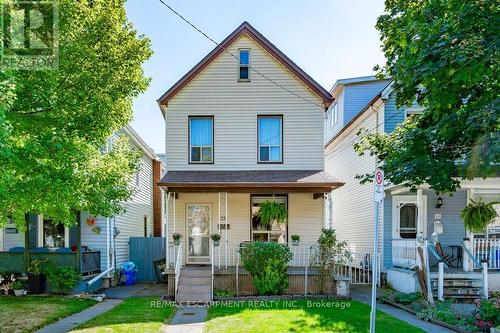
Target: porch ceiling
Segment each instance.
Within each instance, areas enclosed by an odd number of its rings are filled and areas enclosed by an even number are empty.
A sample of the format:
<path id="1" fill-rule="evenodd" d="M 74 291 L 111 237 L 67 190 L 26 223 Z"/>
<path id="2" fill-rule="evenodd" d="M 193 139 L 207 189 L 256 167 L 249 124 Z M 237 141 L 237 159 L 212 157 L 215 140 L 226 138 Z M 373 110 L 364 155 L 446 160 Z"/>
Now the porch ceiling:
<path id="1" fill-rule="evenodd" d="M 321 170 L 249 170 L 245 171 L 168 171 L 157 185 L 164 187 L 170 192 L 218 192 L 222 191 L 231 192 L 266 193 L 272 192 L 277 193 L 304 192 L 317 193 L 329 192 L 334 189 L 342 186 L 345 184 L 338 181 L 332 176 L 326 172 Z"/>

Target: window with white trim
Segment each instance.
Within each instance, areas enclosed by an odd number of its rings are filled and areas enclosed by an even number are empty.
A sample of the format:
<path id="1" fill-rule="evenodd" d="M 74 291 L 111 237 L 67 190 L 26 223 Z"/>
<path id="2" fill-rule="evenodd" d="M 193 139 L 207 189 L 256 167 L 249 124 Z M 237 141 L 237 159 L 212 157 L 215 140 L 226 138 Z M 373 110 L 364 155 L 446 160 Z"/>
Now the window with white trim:
<path id="1" fill-rule="evenodd" d="M 250 81 L 250 50 L 248 49 L 240 49 L 239 52 L 239 63 L 238 80 L 241 81 Z"/>
<path id="2" fill-rule="evenodd" d="M 252 230 L 252 241 L 271 242 L 275 242 L 283 244 L 287 242 L 287 223 L 274 223 L 271 225 L 262 225 L 259 218 L 257 214 L 260 208 L 260 204 L 266 201 L 275 201 L 287 206 L 287 196 L 251 196 L 251 208 Z"/>
<path id="3" fill-rule="evenodd" d="M 274 115 L 272 116 L 258 116 L 258 162 L 265 163 L 278 163 L 282 162 L 282 115 Z"/>
<path id="4" fill-rule="evenodd" d="M 209 116 L 204 116 L 200 117 L 196 116 L 197 117 L 189 117 L 189 163 L 213 163 L 213 117 Z"/>

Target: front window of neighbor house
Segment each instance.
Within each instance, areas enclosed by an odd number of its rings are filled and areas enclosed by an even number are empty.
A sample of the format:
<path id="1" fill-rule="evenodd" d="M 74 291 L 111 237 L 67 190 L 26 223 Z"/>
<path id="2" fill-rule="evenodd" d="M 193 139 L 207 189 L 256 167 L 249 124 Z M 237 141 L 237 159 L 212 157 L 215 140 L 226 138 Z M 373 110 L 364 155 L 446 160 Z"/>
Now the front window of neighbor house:
<path id="1" fill-rule="evenodd" d="M 271 242 L 275 242 L 285 244 L 287 240 L 287 223 L 274 223 L 271 225 L 262 225 L 258 216 L 257 215 L 261 203 L 266 201 L 270 201 L 274 200 L 281 203 L 287 207 L 287 196 L 251 196 L 251 208 L 252 230 L 252 241 Z"/>
<path id="2" fill-rule="evenodd" d="M 239 81 L 249 81 L 250 79 L 250 69 L 249 71 L 250 63 L 250 50 L 248 49 L 240 49 L 239 52 Z"/>
<path id="3" fill-rule="evenodd" d="M 267 163 L 277 163 L 282 162 L 282 138 L 283 134 L 282 125 L 282 115 L 277 116 L 258 116 L 258 162 Z"/>
<path id="4" fill-rule="evenodd" d="M 213 163 L 213 117 L 189 117 L 189 142 L 190 140 L 189 159 L 190 163 Z"/>
<path id="5" fill-rule="evenodd" d="M 64 225 L 60 223 L 55 225 L 51 219 L 43 219 L 43 247 L 54 248 L 65 247 L 65 229 Z"/>

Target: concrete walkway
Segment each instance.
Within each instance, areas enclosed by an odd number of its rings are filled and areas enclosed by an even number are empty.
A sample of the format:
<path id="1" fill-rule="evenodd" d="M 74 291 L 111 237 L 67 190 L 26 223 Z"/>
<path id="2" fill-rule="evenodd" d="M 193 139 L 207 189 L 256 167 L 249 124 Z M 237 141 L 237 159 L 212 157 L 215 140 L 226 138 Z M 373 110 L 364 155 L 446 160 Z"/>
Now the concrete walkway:
<path id="1" fill-rule="evenodd" d="M 414 315 L 398 308 L 385 304 L 377 303 L 377 310 L 379 310 L 394 317 L 404 321 L 427 332 L 440 333 L 449 333 L 454 331 L 448 329 L 438 325 L 428 322 L 420 320 Z M 371 303 L 371 286 L 351 286 L 351 298 L 370 305 Z"/>
<path id="2" fill-rule="evenodd" d="M 208 311 L 208 307 L 185 307 L 183 308 L 179 308 L 173 318 L 170 324 L 164 326 L 164 333 L 203 333 L 204 323 L 206 319 Z"/>
<path id="3" fill-rule="evenodd" d="M 99 315 L 110 310 L 123 301 L 118 299 L 108 299 L 93 306 L 83 311 L 62 319 L 57 322 L 44 327 L 37 331 L 37 333 L 64 333 L 68 332 L 72 330 L 79 325 L 85 322 L 90 320 Z"/>

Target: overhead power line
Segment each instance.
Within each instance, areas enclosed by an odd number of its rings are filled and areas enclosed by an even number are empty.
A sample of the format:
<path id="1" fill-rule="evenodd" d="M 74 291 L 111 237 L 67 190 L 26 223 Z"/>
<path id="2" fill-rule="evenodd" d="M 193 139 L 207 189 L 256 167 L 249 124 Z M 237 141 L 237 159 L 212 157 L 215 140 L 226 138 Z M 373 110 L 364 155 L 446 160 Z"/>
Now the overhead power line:
<path id="1" fill-rule="evenodd" d="M 215 45 L 234 58 L 239 62 L 241 60 L 237 56 L 232 53 L 226 48 L 209 36 L 209 35 L 192 23 L 181 14 L 173 8 L 163 0 L 158 0 L 162 4 L 177 16 Z M 253 71 L 265 79 L 278 87 L 283 90 L 306 102 L 319 107 L 324 110 L 325 106 L 310 100 L 302 96 L 287 88 L 281 84 L 270 78 L 249 64 L 248 67 Z"/>

